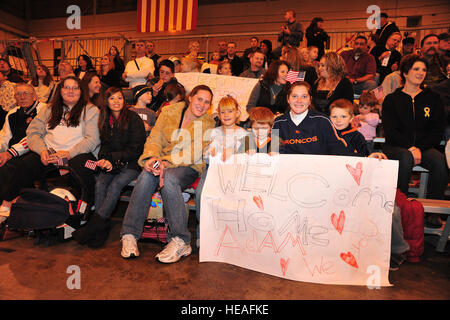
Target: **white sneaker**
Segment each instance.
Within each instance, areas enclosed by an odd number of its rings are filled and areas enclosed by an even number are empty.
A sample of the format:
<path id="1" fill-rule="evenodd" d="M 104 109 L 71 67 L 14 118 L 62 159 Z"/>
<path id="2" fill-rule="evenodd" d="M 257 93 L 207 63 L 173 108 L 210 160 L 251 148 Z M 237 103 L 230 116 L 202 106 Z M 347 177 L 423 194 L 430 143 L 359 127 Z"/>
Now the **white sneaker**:
<path id="1" fill-rule="evenodd" d="M 178 237 L 174 237 L 169 243 L 160 253 L 155 256 L 159 261 L 163 263 L 173 263 L 179 261 L 183 257 L 190 255 L 192 251 L 192 249 L 190 245 L 186 243 Z"/>
<path id="2" fill-rule="evenodd" d="M 124 235 L 123 235 L 121 240 L 122 242 L 122 247 L 121 256 L 126 259 L 130 258 L 134 258 L 139 256 L 139 253 L 136 238 L 131 234 L 126 234 Z"/>
<path id="3" fill-rule="evenodd" d="M 7 217 L 9 217 L 10 213 L 10 209 L 11 209 L 10 207 L 2 206 L 0 206 L 0 216 Z"/>

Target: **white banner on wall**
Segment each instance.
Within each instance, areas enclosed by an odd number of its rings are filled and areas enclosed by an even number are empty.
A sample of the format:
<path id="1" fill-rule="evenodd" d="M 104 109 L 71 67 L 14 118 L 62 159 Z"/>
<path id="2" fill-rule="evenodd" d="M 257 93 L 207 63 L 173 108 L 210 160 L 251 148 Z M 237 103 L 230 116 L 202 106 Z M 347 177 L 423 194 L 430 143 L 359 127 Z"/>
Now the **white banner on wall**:
<path id="1" fill-rule="evenodd" d="M 213 112 L 217 110 L 217 105 L 221 98 L 227 95 L 234 97 L 238 102 L 241 111 L 240 120 L 244 121 L 248 118 L 248 114 L 246 108 L 251 92 L 258 81 L 258 79 L 230 76 L 226 76 L 214 74 L 200 73 L 176 73 L 177 81 L 185 87 L 187 94 L 197 85 L 207 85 L 213 92 Z"/>
<path id="2" fill-rule="evenodd" d="M 306 155 L 279 155 L 270 157 L 266 154 L 247 155 L 239 154 L 225 162 L 211 161 L 201 198 L 200 253 L 200 262 L 210 261 L 223 262 L 292 280 L 329 284 L 390 286 L 388 279 L 390 256 L 392 213 L 394 206 L 398 166 L 397 161 L 371 159 L 356 157 Z"/>

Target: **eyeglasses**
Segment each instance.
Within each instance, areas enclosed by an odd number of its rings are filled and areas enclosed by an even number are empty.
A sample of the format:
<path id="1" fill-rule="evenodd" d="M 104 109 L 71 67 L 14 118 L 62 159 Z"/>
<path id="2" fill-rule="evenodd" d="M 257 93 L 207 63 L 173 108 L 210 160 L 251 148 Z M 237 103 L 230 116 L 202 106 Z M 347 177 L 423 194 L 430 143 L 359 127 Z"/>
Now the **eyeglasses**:
<path id="1" fill-rule="evenodd" d="M 80 87 L 73 87 L 66 86 L 62 87 L 62 88 L 68 91 L 76 91 L 80 90 Z"/>

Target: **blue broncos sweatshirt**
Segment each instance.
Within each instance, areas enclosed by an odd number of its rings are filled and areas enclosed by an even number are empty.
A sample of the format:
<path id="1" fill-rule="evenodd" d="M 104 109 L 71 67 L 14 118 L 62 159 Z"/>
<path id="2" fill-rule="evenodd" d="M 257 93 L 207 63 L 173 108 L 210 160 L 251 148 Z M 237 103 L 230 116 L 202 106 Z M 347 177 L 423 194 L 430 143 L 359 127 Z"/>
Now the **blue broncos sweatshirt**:
<path id="1" fill-rule="evenodd" d="M 354 156 L 351 151 L 347 148 L 347 144 L 344 139 L 339 136 L 331 122 L 325 114 L 312 110 L 308 110 L 306 116 L 302 122 L 297 126 L 292 120 L 289 111 L 275 119 L 273 127 L 272 134 L 273 135 L 278 133 L 280 141 L 280 154 L 306 154 L 329 155 L 337 155 Z"/>

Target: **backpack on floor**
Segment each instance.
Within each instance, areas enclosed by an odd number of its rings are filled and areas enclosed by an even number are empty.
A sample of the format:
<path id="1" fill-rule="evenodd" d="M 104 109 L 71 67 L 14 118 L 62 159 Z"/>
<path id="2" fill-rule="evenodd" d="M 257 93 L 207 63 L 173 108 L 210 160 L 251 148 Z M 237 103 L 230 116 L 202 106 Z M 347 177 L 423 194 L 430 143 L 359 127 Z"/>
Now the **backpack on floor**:
<path id="1" fill-rule="evenodd" d="M 152 240 L 163 244 L 167 244 L 167 240 L 168 224 L 167 220 L 163 217 L 156 219 L 150 219 L 146 220 L 141 238 L 147 240 Z"/>
<path id="2" fill-rule="evenodd" d="M 56 171 L 50 167 L 49 171 L 44 172 L 43 176 L 40 182 L 40 188 L 26 188 L 22 189 L 16 201 L 12 204 L 10 214 L 6 222 L 8 229 L 26 232 L 35 237 L 35 244 L 43 244 L 47 246 L 71 239 L 73 231 L 80 227 L 88 211 L 86 203 L 82 200 L 85 193 L 78 176 L 68 167 L 69 175 L 68 177 L 71 182 L 71 186 L 57 187 L 48 187 L 48 177 Z"/>
<path id="3" fill-rule="evenodd" d="M 81 226 L 82 215 L 74 212 L 73 206 L 77 201 L 70 201 L 50 192 L 38 189 L 30 188 L 24 188 L 20 193 L 16 202 L 12 204 L 9 218 L 7 220 L 8 229 L 26 232 L 36 237 L 35 244 L 43 243 L 48 246 L 56 242 L 60 242 L 70 239 L 73 231 Z"/>
<path id="4" fill-rule="evenodd" d="M 407 258 L 409 262 L 419 262 L 420 258 L 424 251 L 424 207 L 419 201 L 409 198 L 397 188 L 397 190 L 395 201 L 396 205 L 400 208 L 402 225 L 405 240 L 409 245 L 410 249 L 407 254 Z"/>

